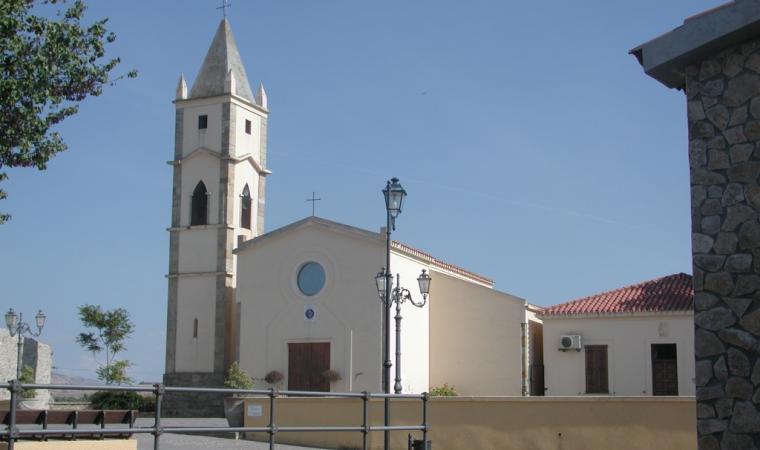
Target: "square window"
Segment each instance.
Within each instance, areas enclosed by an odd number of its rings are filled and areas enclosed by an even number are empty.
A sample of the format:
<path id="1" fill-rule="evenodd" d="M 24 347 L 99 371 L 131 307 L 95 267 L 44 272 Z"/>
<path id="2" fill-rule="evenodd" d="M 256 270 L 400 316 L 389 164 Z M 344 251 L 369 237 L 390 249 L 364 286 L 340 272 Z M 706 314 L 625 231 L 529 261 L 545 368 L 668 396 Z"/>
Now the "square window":
<path id="1" fill-rule="evenodd" d="M 198 118 L 198 129 L 207 129 L 208 121 L 208 116 L 206 115 L 200 115 Z"/>
<path id="2" fill-rule="evenodd" d="M 251 130 L 252 124 L 250 120 L 245 120 L 245 133 L 250 135 L 251 134 Z"/>

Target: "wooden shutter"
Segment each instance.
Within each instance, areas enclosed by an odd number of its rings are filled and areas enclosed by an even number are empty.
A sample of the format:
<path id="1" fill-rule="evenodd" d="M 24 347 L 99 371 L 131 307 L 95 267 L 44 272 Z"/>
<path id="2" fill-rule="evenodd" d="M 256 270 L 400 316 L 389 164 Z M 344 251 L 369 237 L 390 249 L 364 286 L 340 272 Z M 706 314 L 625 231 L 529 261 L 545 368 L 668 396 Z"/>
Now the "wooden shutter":
<path id="1" fill-rule="evenodd" d="M 289 351 L 288 356 L 289 361 L 288 376 L 288 385 L 287 389 L 292 390 L 309 390 L 309 383 L 306 376 L 309 354 L 309 344 L 297 343 L 289 343 L 288 346 Z"/>
<path id="2" fill-rule="evenodd" d="M 310 386 L 312 391 L 329 392 L 330 390 L 330 383 L 323 377 L 323 373 L 330 368 L 330 343 L 311 343 L 311 361 Z"/>
<path id="3" fill-rule="evenodd" d="M 586 393 L 591 394 L 609 394 L 608 381 L 608 358 L 606 345 L 587 345 L 585 348 L 586 378 Z"/>
<path id="4" fill-rule="evenodd" d="M 678 395 L 677 353 L 676 344 L 651 344 L 652 370 L 652 383 L 653 395 L 658 396 Z"/>

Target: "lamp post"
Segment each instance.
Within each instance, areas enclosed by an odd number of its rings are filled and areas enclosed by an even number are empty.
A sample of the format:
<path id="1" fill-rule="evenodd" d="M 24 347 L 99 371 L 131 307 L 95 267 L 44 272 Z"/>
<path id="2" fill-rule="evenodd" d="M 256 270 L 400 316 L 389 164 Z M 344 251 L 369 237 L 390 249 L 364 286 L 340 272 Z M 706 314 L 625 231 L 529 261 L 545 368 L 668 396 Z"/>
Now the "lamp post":
<path id="1" fill-rule="evenodd" d="M 16 378 L 18 381 L 21 377 L 23 349 L 24 333 L 36 338 L 40 336 L 45 323 L 46 317 L 40 309 L 35 317 L 35 322 L 37 329 L 35 333 L 29 324 L 23 321 L 23 317 L 22 313 L 16 313 L 11 307 L 5 315 L 5 322 L 11 337 L 13 337 L 18 333 L 17 365 Z"/>
<path id="2" fill-rule="evenodd" d="M 390 261 L 391 247 L 391 233 L 395 228 L 395 220 L 401 211 L 406 192 L 399 182 L 398 178 L 394 178 L 386 182 L 386 187 L 382 190 L 385 202 L 386 210 L 386 263 L 383 311 L 383 340 L 382 344 L 383 362 L 382 385 L 384 393 L 390 393 L 390 371 L 391 365 L 389 349 L 390 345 L 390 310 L 391 286 L 392 282 Z M 387 428 L 390 424 L 389 398 L 385 397 L 384 402 L 384 424 Z M 389 450 L 390 438 L 390 430 L 384 430 L 384 450 Z"/>
<path id="3" fill-rule="evenodd" d="M 400 333 L 401 329 L 401 305 L 407 301 L 416 307 L 421 308 L 426 304 L 430 286 L 431 277 L 427 274 L 425 269 L 422 269 L 421 275 L 417 279 L 420 292 L 423 298 L 421 302 L 415 301 L 408 289 L 401 287 L 400 280 L 400 274 L 396 273 L 396 286 L 392 288 L 390 302 L 396 304 L 396 313 L 395 317 L 396 325 L 395 333 L 396 339 L 395 370 L 395 374 L 394 393 L 399 395 L 402 391 L 401 378 L 401 337 Z M 387 273 L 383 267 L 376 277 L 376 282 L 380 298 L 384 300 L 384 295 L 386 288 Z M 391 305 L 386 305 L 388 310 Z"/>

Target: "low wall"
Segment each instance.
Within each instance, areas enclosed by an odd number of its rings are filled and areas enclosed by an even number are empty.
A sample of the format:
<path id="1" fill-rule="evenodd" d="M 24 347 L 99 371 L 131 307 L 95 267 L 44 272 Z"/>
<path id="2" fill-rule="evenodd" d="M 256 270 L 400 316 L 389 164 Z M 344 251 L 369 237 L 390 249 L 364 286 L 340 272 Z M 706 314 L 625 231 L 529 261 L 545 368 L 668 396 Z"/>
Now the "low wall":
<path id="1" fill-rule="evenodd" d="M 15 443 L 14 448 L 17 450 L 137 450 L 137 441 L 134 439 L 110 440 L 84 440 L 70 441 L 54 440 L 42 442 L 36 441 L 20 441 Z M 0 450 L 6 450 L 8 447 L 8 443 L 0 442 Z"/>
<path id="2" fill-rule="evenodd" d="M 643 448 L 655 448 L 659 450 L 696 449 L 695 398 L 675 397 L 455 397 L 431 399 L 429 406 L 430 437 L 436 450 L 488 449 L 509 450 L 639 450 Z M 338 399 L 281 398 L 276 400 L 276 422 L 278 426 L 360 426 L 362 419 L 362 401 L 357 399 Z M 342 446 L 361 448 L 361 433 L 277 433 L 276 443 L 335 448 Z M 392 424 L 421 424 L 421 401 L 393 400 L 392 405 Z M 245 426 L 267 426 L 269 414 L 268 398 L 247 398 Z M 370 407 L 371 425 L 382 425 L 383 400 L 372 400 Z M 392 448 L 406 448 L 407 432 L 392 432 Z M 370 433 L 370 449 L 382 449 L 382 432 Z M 269 435 L 249 432 L 248 438 L 265 441 Z M 422 434 L 415 432 L 418 440 Z"/>

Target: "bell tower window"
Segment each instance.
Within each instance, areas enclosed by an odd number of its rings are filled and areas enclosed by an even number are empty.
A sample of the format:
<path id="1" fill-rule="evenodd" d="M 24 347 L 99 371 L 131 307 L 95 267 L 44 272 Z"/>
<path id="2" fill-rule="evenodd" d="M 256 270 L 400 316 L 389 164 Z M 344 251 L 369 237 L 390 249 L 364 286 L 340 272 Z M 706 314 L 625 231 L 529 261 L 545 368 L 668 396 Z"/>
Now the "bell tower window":
<path id="1" fill-rule="evenodd" d="M 199 116 L 198 117 L 198 129 L 207 129 L 208 123 L 208 116 L 206 115 L 201 115 Z"/>
<path id="2" fill-rule="evenodd" d="M 243 190 L 241 197 L 241 227 L 247 229 L 251 230 L 251 200 L 250 191 L 248 185 L 246 184 Z"/>
<path id="3" fill-rule="evenodd" d="M 206 225 L 208 222 L 208 193 L 205 184 L 201 181 L 199 181 L 193 192 L 191 204 L 191 225 Z"/>
<path id="4" fill-rule="evenodd" d="M 249 120 L 245 120 L 245 133 L 250 135 L 252 132 L 252 122 Z"/>
<path id="5" fill-rule="evenodd" d="M 195 338 L 199 337 L 198 336 L 198 320 L 196 317 L 193 321 L 193 333 L 192 337 Z"/>

